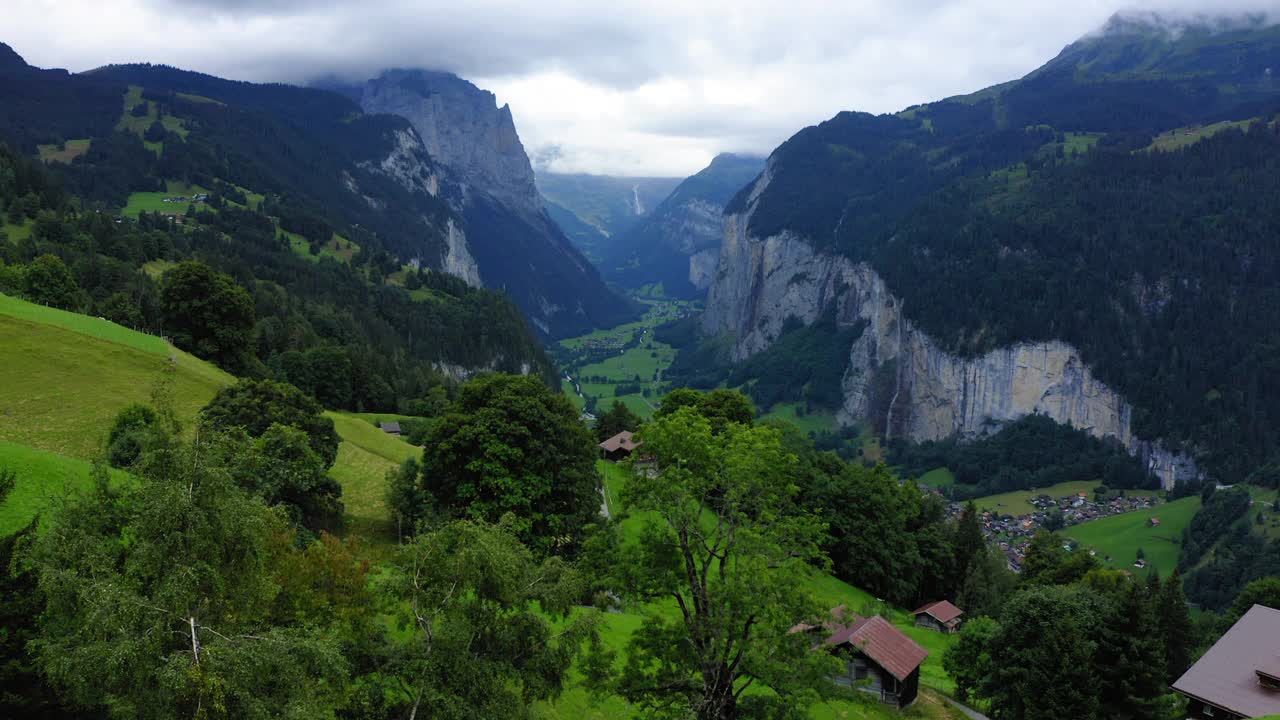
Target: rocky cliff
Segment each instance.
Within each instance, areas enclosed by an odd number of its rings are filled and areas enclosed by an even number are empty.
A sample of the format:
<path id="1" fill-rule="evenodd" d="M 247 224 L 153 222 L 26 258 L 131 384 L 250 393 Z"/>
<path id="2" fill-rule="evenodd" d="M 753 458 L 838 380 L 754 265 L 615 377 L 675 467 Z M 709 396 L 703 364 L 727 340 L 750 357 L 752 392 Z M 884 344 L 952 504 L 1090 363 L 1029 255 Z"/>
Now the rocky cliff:
<path id="1" fill-rule="evenodd" d="M 810 242 L 788 231 L 760 239 L 746 232 L 756 201 L 772 177 L 767 169 L 747 195 L 746 212 L 726 216 L 718 270 L 708 296 L 703 328 L 711 335 L 732 337 L 732 356 L 737 361 L 767 348 L 776 339 L 788 317 L 795 316 L 808 325 L 834 306 L 838 325 L 848 327 L 863 323 L 865 328 L 850 349 L 842 385 L 844 402 L 837 416 L 844 425 L 870 419 L 890 437 L 905 437 L 917 441 L 976 435 L 1021 416 L 1037 412 L 1100 437 L 1114 437 L 1142 458 L 1167 487 L 1198 472 L 1192 460 L 1169 451 L 1150 439 L 1138 439 L 1132 432 L 1130 403 L 1095 376 L 1072 345 L 1058 341 L 1019 343 L 968 359 L 947 352 L 909 320 L 902 303 L 870 265 L 814 250 Z"/>
<path id="2" fill-rule="evenodd" d="M 407 141 L 382 164 L 383 171 L 395 176 L 407 187 L 425 191 L 446 201 L 458 219 L 440 228 L 446 244 L 437 262 L 430 263 L 471 283 L 502 290 L 511 296 L 544 337 L 563 337 L 614 324 L 631 315 L 627 303 L 607 289 L 598 274 L 549 217 L 535 184 L 532 167 L 517 133 L 510 107 L 497 105 L 495 96 L 454 75 L 420 70 L 389 70 L 361 85 L 330 87 L 358 101 L 365 113 L 397 115 L 408 120 L 417 138 Z M 403 158 L 416 155 L 415 143 L 430 160 L 429 171 Z"/>

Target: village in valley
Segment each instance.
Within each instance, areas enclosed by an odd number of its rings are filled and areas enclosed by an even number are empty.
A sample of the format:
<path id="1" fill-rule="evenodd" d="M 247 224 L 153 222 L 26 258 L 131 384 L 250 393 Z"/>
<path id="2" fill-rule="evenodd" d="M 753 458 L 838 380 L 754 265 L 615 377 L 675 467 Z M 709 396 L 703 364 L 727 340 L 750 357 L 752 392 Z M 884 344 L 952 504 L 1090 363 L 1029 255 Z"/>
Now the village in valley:
<path id="1" fill-rule="evenodd" d="M 979 521 L 988 542 L 996 545 L 1006 555 L 1010 570 L 1019 572 L 1025 557 L 1026 545 L 1034 535 L 1042 530 L 1058 531 L 1068 527 L 1111 516 L 1156 508 L 1161 501 L 1153 495 L 1126 495 L 1122 490 L 1115 495 L 1101 494 L 1092 498 L 1085 492 L 1054 498 L 1047 494 L 1039 494 L 1026 501 L 1037 510 L 1031 513 L 1015 515 L 980 508 Z M 950 502 L 947 513 L 955 519 L 963 512 L 966 502 Z M 1159 527 L 1160 519 L 1154 516 L 1147 521 L 1151 527 Z M 1145 567 L 1144 559 L 1139 558 L 1134 561 L 1135 568 Z"/>

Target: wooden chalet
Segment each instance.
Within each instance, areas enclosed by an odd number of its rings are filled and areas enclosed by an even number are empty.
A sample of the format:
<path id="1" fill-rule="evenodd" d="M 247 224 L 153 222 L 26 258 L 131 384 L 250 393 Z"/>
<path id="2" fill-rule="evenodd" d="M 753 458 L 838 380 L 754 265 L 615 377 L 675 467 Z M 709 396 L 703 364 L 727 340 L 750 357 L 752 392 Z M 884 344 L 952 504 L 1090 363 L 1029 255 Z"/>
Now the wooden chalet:
<path id="1" fill-rule="evenodd" d="M 399 422 L 395 421 L 379 422 L 379 428 L 385 433 L 396 436 L 400 436 L 402 432 Z"/>
<path id="2" fill-rule="evenodd" d="M 1280 714 L 1280 610 L 1255 604 L 1205 654 L 1172 685 L 1173 689 L 1188 698 L 1187 719 L 1239 720 Z"/>
<path id="3" fill-rule="evenodd" d="M 598 444 L 602 457 L 606 460 L 617 462 L 630 456 L 634 450 L 642 444 L 633 440 L 633 433 L 629 431 L 623 431 Z"/>
<path id="4" fill-rule="evenodd" d="M 917 609 L 912 613 L 915 617 L 915 625 L 949 634 L 958 631 L 962 621 L 963 610 L 948 601 L 944 600 L 927 604 Z"/>
<path id="5" fill-rule="evenodd" d="M 855 620 L 852 625 L 837 628 L 823 643 L 845 663 L 845 671 L 832 679 L 838 684 L 878 695 L 881 701 L 901 709 L 916 701 L 919 689 L 920 666 L 929 653 L 882 617 L 874 616 Z"/>

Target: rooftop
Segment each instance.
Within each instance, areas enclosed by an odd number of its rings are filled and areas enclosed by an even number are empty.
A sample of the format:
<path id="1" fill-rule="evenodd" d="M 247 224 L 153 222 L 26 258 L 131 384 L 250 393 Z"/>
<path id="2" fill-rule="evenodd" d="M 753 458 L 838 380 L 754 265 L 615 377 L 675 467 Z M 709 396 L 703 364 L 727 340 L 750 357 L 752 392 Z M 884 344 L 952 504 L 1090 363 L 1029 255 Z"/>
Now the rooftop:
<path id="1" fill-rule="evenodd" d="M 1238 620 L 1209 651 L 1173 684 L 1174 689 L 1186 695 L 1246 717 L 1258 717 L 1280 713 L 1280 690 L 1269 689 L 1261 684 L 1260 677 L 1280 668 L 1280 611 L 1260 605 L 1255 605 Z"/>
<path id="2" fill-rule="evenodd" d="M 607 452 L 614 452 L 620 450 L 634 451 L 641 443 L 633 441 L 633 433 L 630 431 L 622 431 L 616 435 L 598 444 L 598 447 Z"/>
<path id="3" fill-rule="evenodd" d="M 853 625 L 837 629 L 824 643 L 830 645 L 848 644 L 856 648 L 899 680 L 904 681 L 916 670 L 928 655 L 928 651 L 917 644 L 881 616 L 875 616 L 856 621 Z"/>
<path id="4" fill-rule="evenodd" d="M 913 615 L 927 614 L 934 618 L 941 623 L 947 623 L 957 618 L 963 614 L 963 610 L 946 600 L 942 600 L 927 604 L 913 611 Z"/>

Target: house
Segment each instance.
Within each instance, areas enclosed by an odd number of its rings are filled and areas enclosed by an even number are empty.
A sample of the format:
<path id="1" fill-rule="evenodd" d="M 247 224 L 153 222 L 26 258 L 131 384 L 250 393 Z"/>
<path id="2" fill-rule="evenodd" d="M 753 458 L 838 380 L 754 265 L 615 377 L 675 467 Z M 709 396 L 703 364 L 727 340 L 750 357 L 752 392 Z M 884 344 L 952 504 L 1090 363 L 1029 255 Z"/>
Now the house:
<path id="1" fill-rule="evenodd" d="M 1254 604 L 1205 654 L 1172 685 L 1173 689 L 1188 698 L 1187 719 L 1208 718 L 1234 720 L 1280 714 L 1280 610 Z"/>
<path id="2" fill-rule="evenodd" d="M 400 436 L 402 433 L 400 425 L 397 421 L 389 421 L 387 422 L 379 422 L 379 428 L 385 433 L 396 436 Z"/>
<path id="3" fill-rule="evenodd" d="M 913 703 L 918 695 L 920 666 L 929 653 L 914 642 L 883 617 L 875 616 L 856 620 L 852 625 L 838 628 L 822 643 L 845 662 L 845 670 L 832 679 L 838 684 L 878 695 L 881 701 L 901 709 Z"/>
<path id="4" fill-rule="evenodd" d="M 916 625 L 948 634 L 956 632 L 961 624 L 963 611 L 949 601 L 943 600 L 927 604 L 913 611 Z"/>
<path id="5" fill-rule="evenodd" d="M 633 433 L 629 431 L 623 431 L 598 444 L 604 459 L 614 462 L 624 459 L 632 454 L 632 452 L 642 444 L 633 440 Z"/>
<path id="6" fill-rule="evenodd" d="M 1160 521 L 1158 517 L 1153 517 L 1149 519 L 1149 523 L 1152 528 L 1160 526 Z"/>

